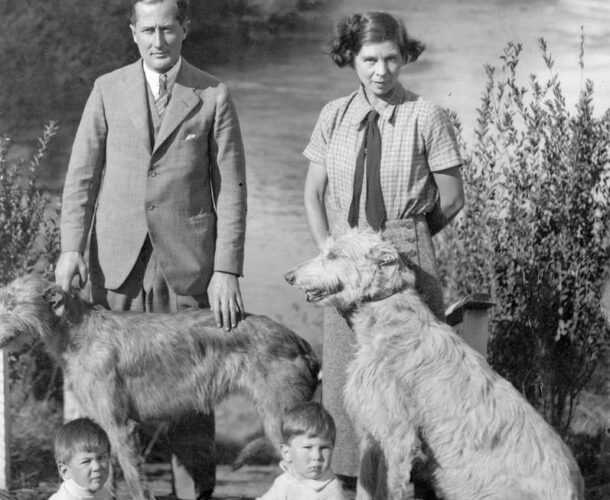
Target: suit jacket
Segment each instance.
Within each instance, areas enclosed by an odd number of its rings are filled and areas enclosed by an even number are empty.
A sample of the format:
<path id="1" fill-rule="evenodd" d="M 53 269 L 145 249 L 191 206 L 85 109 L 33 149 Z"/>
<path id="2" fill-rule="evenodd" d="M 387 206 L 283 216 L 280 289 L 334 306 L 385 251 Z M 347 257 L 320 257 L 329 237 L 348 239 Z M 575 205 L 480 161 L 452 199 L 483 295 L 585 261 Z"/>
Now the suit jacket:
<path id="1" fill-rule="evenodd" d="M 166 280 L 179 295 L 195 295 L 205 292 L 213 270 L 242 275 L 246 212 L 246 187 L 244 151 L 238 119 L 226 86 L 213 76 L 196 68 L 183 59 L 156 140 L 151 139 L 147 85 L 141 60 L 98 78 L 86 105 L 77 131 L 67 172 L 63 196 L 61 226 L 62 251 L 85 251 L 93 219 L 97 245 L 97 252 L 105 289 L 116 289 L 123 283 L 133 267 L 148 233 Z"/>

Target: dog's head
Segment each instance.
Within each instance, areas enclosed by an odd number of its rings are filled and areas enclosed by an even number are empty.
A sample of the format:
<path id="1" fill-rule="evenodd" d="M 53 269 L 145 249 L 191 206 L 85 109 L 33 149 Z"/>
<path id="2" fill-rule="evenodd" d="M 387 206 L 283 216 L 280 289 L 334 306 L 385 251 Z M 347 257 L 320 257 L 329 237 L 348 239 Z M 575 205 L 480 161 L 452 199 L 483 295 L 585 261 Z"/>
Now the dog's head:
<path id="1" fill-rule="evenodd" d="M 408 286 L 414 287 L 414 275 L 404 264 L 396 248 L 389 242 L 383 239 L 379 233 L 371 230 L 352 229 L 336 240 L 329 240 L 318 256 L 294 268 L 285 275 L 285 279 L 292 285 L 304 290 L 308 301 L 326 305 L 331 305 L 343 310 L 348 310 L 360 303 L 377 300 L 387 297 Z"/>
<path id="2" fill-rule="evenodd" d="M 59 317 L 63 317 L 66 313 L 66 306 L 73 294 L 64 292 L 59 286 L 54 284 L 37 274 L 33 273 L 17 278 L 0 290 L 0 348 L 7 348 L 14 350 L 52 333 L 54 327 L 57 323 Z"/>

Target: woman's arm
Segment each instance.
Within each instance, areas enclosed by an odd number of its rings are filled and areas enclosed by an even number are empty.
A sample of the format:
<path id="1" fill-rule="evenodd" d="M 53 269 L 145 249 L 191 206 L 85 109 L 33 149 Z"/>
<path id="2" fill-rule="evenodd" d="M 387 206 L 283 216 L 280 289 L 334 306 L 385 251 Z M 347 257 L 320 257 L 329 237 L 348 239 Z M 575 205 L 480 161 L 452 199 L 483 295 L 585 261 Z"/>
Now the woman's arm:
<path id="1" fill-rule="evenodd" d="M 318 248 L 321 248 L 330 235 L 328 220 L 324 202 L 325 193 L 328 182 L 326 168 L 314 162 L 310 162 L 306 178 L 304 192 L 304 201 L 306 217 L 311 234 Z"/>
<path id="2" fill-rule="evenodd" d="M 439 193 L 440 202 L 431 213 L 427 214 L 427 220 L 432 236 L 441 230 L 457 215 L 464 205 L 465 201 L 460 167 L 456 166 L 442 171 L 433 172 L 433 176 Z"/>

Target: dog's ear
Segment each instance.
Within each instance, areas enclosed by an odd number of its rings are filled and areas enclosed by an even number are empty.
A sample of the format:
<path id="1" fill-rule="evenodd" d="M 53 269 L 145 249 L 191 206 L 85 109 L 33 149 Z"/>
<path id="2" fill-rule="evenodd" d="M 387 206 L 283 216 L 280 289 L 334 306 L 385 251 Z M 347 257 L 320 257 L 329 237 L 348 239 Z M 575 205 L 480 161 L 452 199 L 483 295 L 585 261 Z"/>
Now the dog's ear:
<path id="1" fill-rule="evenodd" d="M 64 312 L 67 298 L 66 293 L 59 285 L 52 285 L 51 287 L 47 288 L 43 294 L 43 298 L 49 303 L 53 311 L 56 316 L 62 316 Z"/>
<path id="2" fill-rule="evenodd" d="M 392 248 L 384 248 L 376 247 L 371 249 L 368 255 L 368 257 L 376 263 L 380 267 L 384 266 L 393 265 L 397 263 L 399 258 L 398 253 Z"/>

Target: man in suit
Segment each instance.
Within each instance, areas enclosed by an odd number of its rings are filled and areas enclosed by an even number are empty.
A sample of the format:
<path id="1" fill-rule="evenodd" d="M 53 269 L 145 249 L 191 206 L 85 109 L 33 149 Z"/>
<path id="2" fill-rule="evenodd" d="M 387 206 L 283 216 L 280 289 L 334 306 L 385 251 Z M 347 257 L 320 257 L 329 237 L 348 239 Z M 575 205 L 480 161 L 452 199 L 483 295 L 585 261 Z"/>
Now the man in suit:
<path id="1" fill-rule="evenodd" d="M 62 253 L 56 267 L 56 281 L 65 289 L 69 288 L 74 277 L 78 275 L 83 285 L 90 275 L 93 301 L 115 310 L 133 310 L 151 312 L 171 312 L 187 307 L 211 307 L 218 325 L 228 330 L 237 323 L 244 309 L 237 277 L 242 275 L 246 211 L 245 161 L 238 119 L 226 86 L 216 78 L 194 67 L 181 57 L 182 43 L 188 32 L 187 0 L 133 0 L 130 29 L 141 56 L 139 61 L 97 78 L 86 105 L 74 142 L 64 187 L 61 226 Z M 174 490 L 177 498 L 210 498 L 214 485 L 214 416 L 194 415 L 170 426 L 169 433 L 173 454 Z M 89 261 L 83 256 L 89 241 Z"/>

